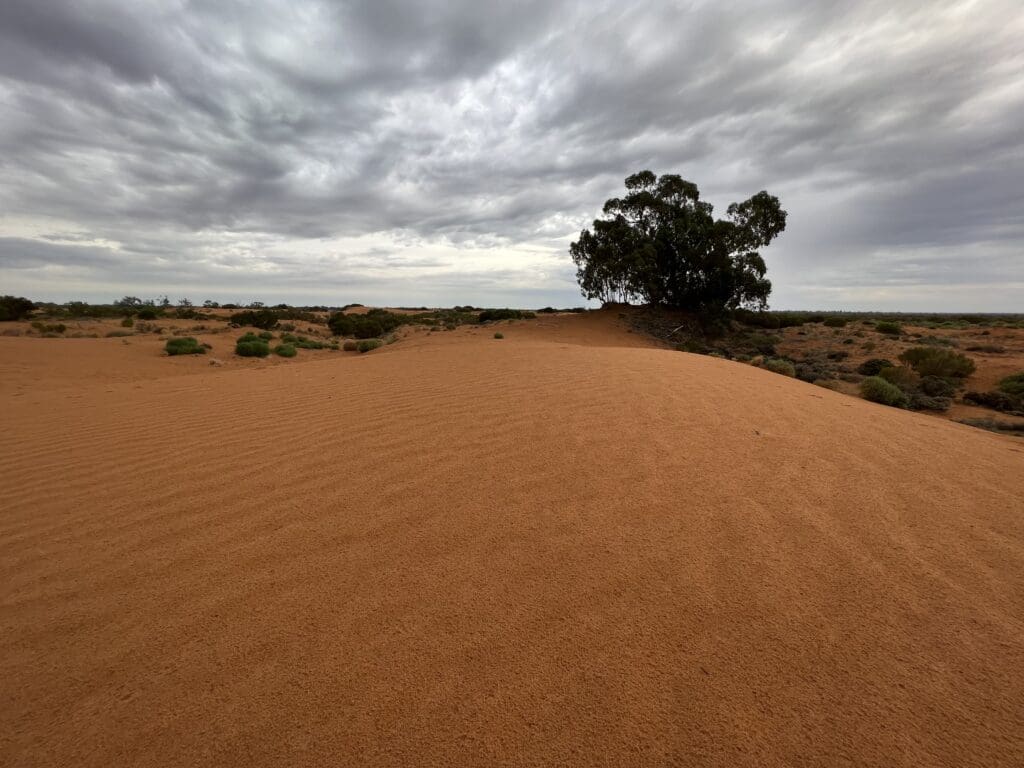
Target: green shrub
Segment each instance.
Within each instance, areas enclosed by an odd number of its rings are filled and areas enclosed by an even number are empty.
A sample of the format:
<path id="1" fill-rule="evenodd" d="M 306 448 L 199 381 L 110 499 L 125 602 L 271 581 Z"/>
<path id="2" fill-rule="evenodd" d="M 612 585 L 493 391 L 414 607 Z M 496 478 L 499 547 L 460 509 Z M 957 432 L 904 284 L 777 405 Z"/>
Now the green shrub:
<path id="1" fill-rule="evenodd" d="M 260 336 L 251 332 L 247 332 L 236 341 L 239 343 L 244 343 L 253 342 L 264 341 Z"/>
<path id="2" fill-rule="evenodd" d="M 480 312 L 478 318 L 478 322 L 482 323 L 502 320 L 517 319 L 531 319 L 536 316 L 534 312 L 509 309 L 490 309 Z"/>
<path id="3" fill-rule="evenodd" d="M 897 386 L 878 376 L 873 376 L 863 380 L 860 384 L 860 391 L 863 398 L 870 401 L 898 408 L 906 408 L 909 404 L 909 400 L 906 394 Z"/>
<path id="4" fill-rule="evenodd" d="M 143 307 L 136 312 L 136 317 L 141 320 L 151 321 L 157 319 L 161 314 L 155 307 Z"/>
<path id="5" fill-rule="evenodd" d="M 266 309 L 259 309 L 233 313 L 229 319 L 230 323 L 240 327 L 249 326 L 266 330 L 270 330 L 276 327 L 279 322 L 279 313 Z"/>
<path id="6" fill-rule="evenodd" d="M 16 321 L 25 319 L 30 316 L 36 305 L 29 299 L 22 297 L 17 297 L 9 295 L 0 296 L 0 321 Z"/>
<path id="7" fill-rule="evenodd" d="M 998 385 L 999 390 L 1014 397 L 1024 398 L 1024 372 L 1020 372 L 1006 377 L 1001 380 Z"/>
<path id="8" fill-rule="evenodd" d="M 134 318 L 130 317 L 125 317 L 120 324 L 122 327 L 129 328 L 133 328 L 135 324 Z"/>
<path id="9" fill-rule="evenodd" d="M 881 333 L 889 335 L 897 336 L 901 334 L 902 330 L 901 326 L 897 323 L 889 321 L 878 321 L 875 326 L 875 330 Z"/>
<path id="10" fill-rule="evenodd" d="M 919 386 L 920 391 L 925 395 L 932 397 L 951 397 L 956 393 L 956 388 L 948 381 L 942 378 L 934 376 L 925 376 L 921 378 Z"/>
<path id="11" fill-rule="evenodd" d="M 914 393 L 910 395 L 908 406 L 910 410 L 944 412 L 950 408 L 952 401 L 950 397 L 941 397 L 929 396 L 922 393 Z"/>
<path id="12" fill-rule="evenodd" d="M 363 339 L 357 342 L 357 350 L 361 353 L 365 353 L 373 350 L 383 345 L 380 339 Z"/>
<path id="13" fill-rule="evenodd" d="M 763 367 L 770 371 L 790 377 L 795 377 L 796 373 L 795 366 L 789 361 L 781 359 L 769 359 L 764 362 Z"/>
<path id="14" fill-rule="evenodd" d="M 115 338 L 128 337 L 134 335 L 131 331 L 117 330 L 106 332 L 105 337 L 108 338 Z"/>
<path id="15" fill-rule="evenodd" d="M 173 356 L 180 355 L 205 354 L 206 350 L 194 337 L 177 337 L 168 340 L 165 345 L 165 350 L 168 355 Z"/>
<path id="16" fill-rule="evenodd" d="M 247 341 L 244 337 L 237 342 L 235 352 L 238 356 L 247 357 L 266 357 L 270 352 L 269 344 L 266 341 L 256 338 Z"/>
<path id="17" fill-rule="evenodd" d="M 495 332 L 493 336 L 494 339 L 504 339 L 504 335 L 500 332 Z"/>
<path id="18" fill-rule="evenodd" d="M 744 337 L 741 342 L 742 346 L 763 355 L 775 355 L 775 345 L 778 340 L 776 337 L 766 334 L 760 333 L 751 333 Z"/>
<path id="19" fill-rule="evenodd" d="M 942 378 L 965 378 L 975 371 L 975 364 L 971 359 L 960 353 L 947 349 L 932 347 L 915 347 L 902 352 L 899 359 L 910 366 L 922 376 L 936 376 Z"/>
<path id="20" fill-rule="evenodd" d="M 969 391 L 962 396 L 965 403 L 976 405 L 1007 413 L 1014 413 L 1024 409 L 1024 403 L 1022 399 L 1002 391 L 979 392 Z"/>
<path id="21" fill-rule="evenodd" d="M 865 376 L 877 376 L 883 368 L 892 367 L 893 363 L 886 359 L 873 358 L 863 362 L 857 367 L 857 372 Z"/>
<path id="22" fill-rule="evenodd" d="M 357 351 L 358 345 L 356 341 L 352 340 L 346 340 L 341 348 L 345 351 Z"/>
<path id="23" fill-rule="evenodd" d="M 831 360 L 838 361 L 844 360 L 849 357 L 849 352 L 842 350 L 835 350 L 827 353 L 827 358 Z"/>
<path id="24" fill-rule="evenodd" d="M 848 320 L 844 318 L 836 316 L 829 316 L 824 319 L 823 324 L 824 326 L 834 328 L 842 328 L 847 324 Z"/>
<path id="25" fill-rule="evenodd" d="M 890 383 L 895 385 L 905 392 L 909 393 L 917 390 L 920 382 L 920 378 L 914 370 L 905 366 L 884 367 L 877 375 Z"/>
<path id="26" fill-rule="evenodd" d="M 269 331 L 264 331 L 257 335 L 261 340 L 269 341 L 273 339 L 274 335 Z"/>
<path id="27" fill-rule="evenodd" d="M 280 344 L 274 348 L 273 352 L 279 356 L 288 358 L 295 357 L 297 353 L 295 346 L 288 344 Z"/>
<path id="28" fill-rule="evenodd" d="M 991 344 L 982 344 L 978 345 L 971 345 L 965 348 L 967 351 L 993 354 L 998 354 L 1005 353 L 1006 349 L 1003 346 Z"/>

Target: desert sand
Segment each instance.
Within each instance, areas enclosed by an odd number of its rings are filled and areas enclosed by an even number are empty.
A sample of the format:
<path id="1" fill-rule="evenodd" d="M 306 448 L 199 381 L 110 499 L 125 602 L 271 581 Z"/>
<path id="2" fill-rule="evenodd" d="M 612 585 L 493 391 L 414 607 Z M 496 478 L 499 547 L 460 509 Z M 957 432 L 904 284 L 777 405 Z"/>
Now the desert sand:
<path id="1" fill-rule="evenodd" d="M 161 358 L 158 347 L 104 339 L 0 339 L 0 397 L 4 436 L 0 504 L 0 764 L 6 766 L 665 766 L 1018 766 L 1024 763 L 1024 441 L 874 404 L 738 363 L 655 348 L 608 316 L 593 313 L 502 325 L 503 341 L 483 327 L 411 337 L 366 355 L 328 353 L 215 367 L 203 358 Z"/>

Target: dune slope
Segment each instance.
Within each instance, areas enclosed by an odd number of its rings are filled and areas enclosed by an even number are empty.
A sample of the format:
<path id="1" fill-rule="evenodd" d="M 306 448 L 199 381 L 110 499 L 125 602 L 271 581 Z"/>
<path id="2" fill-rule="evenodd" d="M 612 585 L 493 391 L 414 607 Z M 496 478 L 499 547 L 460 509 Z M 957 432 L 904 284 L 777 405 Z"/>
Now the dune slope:
<path id="1" fill-rule="evenodd" d="M 1024 442 L 878 406 L 739 364 L 638 346 L 583 346 L 576 337 L 514 327 L 501 342 L 480 331 L 404 342 L 369 355 L 132 382 L 84 384 L 74 394 L 37 392 L 6 398 L 0 526 L 0 763 L 12 766 L 202 765 L 706 765 L 1011 766 L 1024 756 Z"/>

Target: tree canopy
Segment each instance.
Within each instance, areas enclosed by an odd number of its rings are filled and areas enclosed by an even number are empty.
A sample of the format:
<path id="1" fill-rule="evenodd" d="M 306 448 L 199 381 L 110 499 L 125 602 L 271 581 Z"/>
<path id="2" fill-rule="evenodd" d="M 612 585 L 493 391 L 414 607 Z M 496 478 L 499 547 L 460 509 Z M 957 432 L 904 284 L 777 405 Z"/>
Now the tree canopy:
<path id="1" fill-rule="evenodd" d="M 584 229 L 570 248 L 581 289 L 587 298 L 609 301 L 655 303 L 711 314 L 742 308 L 765 309 L 772 285 L 766 277 L 766 265 L 758 250 L 768 244 L 785 229 L 786 215 L 777 198 L 763 191 L 742 202 L 729 205 L 726 219 L 713 219 L 713 206 L 701 200 L 697 186 L 675 174 L 656 175 L 646 170 L 625 178 L 626 196 L 607 200 L 603 209 L 604 218 L 594 220 L 592 229 Z"/>

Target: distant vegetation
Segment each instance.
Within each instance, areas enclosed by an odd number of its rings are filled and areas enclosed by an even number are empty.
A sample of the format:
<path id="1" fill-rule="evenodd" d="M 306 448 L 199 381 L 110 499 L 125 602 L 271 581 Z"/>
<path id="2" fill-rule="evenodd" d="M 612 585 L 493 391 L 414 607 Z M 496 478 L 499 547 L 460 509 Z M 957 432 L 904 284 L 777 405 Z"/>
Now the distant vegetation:
<path id="1" fill-rule="evenodd" d="M 206 350 L 195 337 L 178 337 L 167 340 L 165 347 L 166 353 L 171 356 L 184 355 L 205 354 Z"/>
<path id="2" fill-rule="evenodd" d="M 0 321 L 17 321 L 27 319 L 35 308 L 35 303 L 25 297 L 17 297 L 9 295 L 0 296 Z"/>

